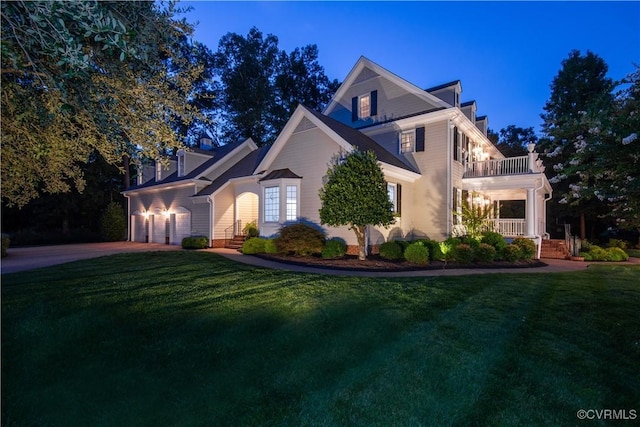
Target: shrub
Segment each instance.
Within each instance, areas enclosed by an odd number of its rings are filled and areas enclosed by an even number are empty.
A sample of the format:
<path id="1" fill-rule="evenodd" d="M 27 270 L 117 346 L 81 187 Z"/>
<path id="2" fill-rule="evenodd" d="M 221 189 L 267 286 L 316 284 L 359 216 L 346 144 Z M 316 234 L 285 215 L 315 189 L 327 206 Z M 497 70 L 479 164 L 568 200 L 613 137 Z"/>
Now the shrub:
<path id="1" fill-rule="evenodd" d="M 1 257 L 6 257 L 7 255 L 7 251 L 10 245 L 10 238 L 8 234 L 2 233 L 1 236 Z"/>
<path id="2" fill-rule="evenodd" d="M 182 247 L 185 249 L 203 249 L 208 247 L 208 238 L 205 236 L 192 236 L 183 238 L 182 242 Z"/>
<path id="3" fill-rule="evenodd" d="M 291 253 L 297 256 L 309 256 L 321 253 L 325 242 L 325 236 L 323 232 L 314 227 L 301 223 L 286 226 L 280 229 L 279 236 L 276 241 L 279 251 L 285 253 Z"/>
<path id="4" fill-rule="evenodd" d="M 275 239 L 269 239 L 265 241 L 264 246 L 264 252 L 267 254 L 275 254 L 279 253 L 279 252 Z"/>
<path id="5" fill-rule="evenodd" d="M 581 252 L 580 251 L 579 256 L 584 258 L 584 261 L 591 261 L 593 260 L 591 254 L 588 252 Z"/>
<path id="6" fill-rule="evenodd" d="M 407 241 L 403 240 L 395 240 L 396 243 L 401 247 L 403 252 L 407 249 L 412 242 Z"/>
<path id="7" fill-rule="evenodd" d="M 590 256 L 591 256 L 591 260 L 596 261 L 603 261 L 606 259 L 607 255 L 606 250 L 597 245 L 591 245 L 589 252 Z"/>
<path id="8" fill-rule="evenodd" d="M 459 238 L 461 243 L 469 245 L 474 251 L 479 247 L 480 242 L 478 238 L 470 236 L 471 235 L 464 235 L 466 236 L 462 236 Z"/>
<path id="9" fill-rule="evenodd" d="M 243 233 L 249 238 L 255 237 L 259 237 L 259 231 L 257 227 L 254 223 L 247 223 L 243 228 Z"/>
<path id="10" fill-rule="evenodd" d="M 337 258 L 343 257 L 346 253 L 347 247 L 343 240 L 339 239 L 330 239 L 326 241 L 321 254 L 324 259 Z"/>
<path id="11" fill-rule="evenodd" d="M 503 253 L 503 257 L 506 261 L 510 262 L 514 262 L 519 260 L 522 259 L 522 252 L 520 247 L 516 245 L 512 244 L 509 244 L 504 248 Z"/>
<path id="12" fill-rule="evenodd" d="M 440 248 L 440 252 L 442 253 L 444 259 L 448 261 L 455 259 L 455 247 L 461 243 L 460 239 L 454 237 L 450 237 L 444 241 L 439 244 Z"/>
<path id="13" fill-rule="evenodd" d="M 521 251 L 521 259 L 524 260 L 532 259 L 536 252 L 536 244 L 530 239 L 518 237 L 513 240 L 513 244 L 519 247 Z"/>
<path id="14" fill-rule="evenodd" d="M 454 252 L 454 257 L 455 261 L 464 264 L 468 264 L 472 262 L 474 255 L 473 249 L 470 245 L 465 243 L 461 243 L 455 247 Z"/>
<path id="15" fill-rule="evenodd" d="M 427 248 L 420 242 L 414 242 L 408 246 L 404 252 L 404 258 L 412 264 L 423 265 L 428 264 L 429 260 L 429 252 Z"/>
<path id="16" fill-rule="evenodd" d="M 581 240 L 581 247 L 582 251 L 587 252 L 589 252 L 594 245 L 587 240 Z"/>
<path id="17" fill-rule="evenodd" d="M 124 211 L 121 205 L 116 202 L 111 202 L 106 208 L 101 218 L 101 236 L 104 241 L 120 241 L 125 239 L 126 235 L 127 224 Z"/>
<path id="18" fill-rule="evenodd" d="M 614 248 L 627 249 L 627 242 L 624 241 L 620 239 L 610 239 L 608 245 L 609 248 Z"/>
<path id="19" fill-rule="evenodd" d="M 618 247 L 611 247 L 605 250 L 607 254 L 606 259 L 608 261 L 627 261 L 629 257 L 628 255 L 622 248 Z"/>
<path id="20" fill-rule="evenodd" d="M 380 257 L 390 260 L 397 260 L 402 259 L 403 255 L 403 250 L 401 245 L 396 241 L 386 242 L 381 244 L 379 249 Z"/>
<path id="21" fill-rule="evenodd" d="M 491 245 L 486 243 L 481 243 L 475 251 L 475 257 L 477 261 L 490 263 L 494 261 L 497 252 L 495 248 Z"/>
<path id="22" fill-rule="evenodd" d="M 252 254 L 256 254 L 265 253 L 265 248 L 267 239 L 258 237 L 254 237 L 247 239 L 244 243 L 242 247 L 242 253 L 251 255 Z"/>
<path id="23" fill-rule="evenodd" d="M 428 249 L 429 257 L 429 261 L 435 261 L 444 260 L 444 256 L 440 248 L 440 243 L 436 241 L 428 239 L 422 239 L 417 241 L 421 243 Z"/>
<path id="24" fill-rule="evenodd" d="M 500 258 L 501 257 L 505 247 L 507 246 L 507 243 L 502 235 L 496 232 L 486 231 L 482 236 L 481 243 L 484 243 L 490 245 L 495 249 L 496 253 L 496 257 Z"/>

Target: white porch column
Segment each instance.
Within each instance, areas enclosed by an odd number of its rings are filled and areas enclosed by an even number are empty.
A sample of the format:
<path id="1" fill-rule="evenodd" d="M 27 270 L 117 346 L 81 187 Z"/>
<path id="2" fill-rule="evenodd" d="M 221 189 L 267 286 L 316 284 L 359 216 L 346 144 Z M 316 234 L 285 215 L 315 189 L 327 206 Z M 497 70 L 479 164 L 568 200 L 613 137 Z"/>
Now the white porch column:
<path id="1" fill-rule="evenodd" d="M 525 217 L 526 221 L 526 237 L 535 237 L 535 222 L 536 218 L 535 211 L 535 192 L 533 188 L 528 188 L 526 198 L 526 213 Z"/>

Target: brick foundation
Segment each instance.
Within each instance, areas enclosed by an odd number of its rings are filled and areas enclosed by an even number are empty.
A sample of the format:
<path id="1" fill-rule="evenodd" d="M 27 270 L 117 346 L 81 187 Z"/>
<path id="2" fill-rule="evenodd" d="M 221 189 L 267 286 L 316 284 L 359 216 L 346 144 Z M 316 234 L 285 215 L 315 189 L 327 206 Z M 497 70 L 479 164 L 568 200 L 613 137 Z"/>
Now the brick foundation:
<path id="1" fill-rule="evenodd" d="M 212 239 L 211 243 L 211 247 L 214 248 L 224 248 L 229 242 L 229 240 L 227 239 Z"/>

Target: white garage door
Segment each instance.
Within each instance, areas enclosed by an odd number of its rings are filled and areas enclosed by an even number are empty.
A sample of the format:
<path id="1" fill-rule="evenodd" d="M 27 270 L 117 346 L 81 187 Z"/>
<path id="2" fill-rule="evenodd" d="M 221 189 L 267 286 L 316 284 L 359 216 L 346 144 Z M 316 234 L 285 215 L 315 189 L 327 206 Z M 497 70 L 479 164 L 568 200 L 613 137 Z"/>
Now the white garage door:
<path id="1" fill-rule="evenodd" d="M 166 229 L 166 221 L 164 215 L 153 215 L 150 219 L 150 221 L 153 221 L 153 229 L 151 241 L 155 243 L 165 243 Z"/>
<path id="2" fill-rule="evenodd" d="M 191 235 L 191 213 L 178 213 L 171 215 L 171 244 L 181 244 L 183 238 Z"/>
<path id="3" fill-rule="evenodd" d="M 131 239 L 136 242 L 145 242 L 146 233 L 145 224 L 145 220 L 144 216 L 140 215 L 132 215 L 132 229 L 133 227 Z"/>

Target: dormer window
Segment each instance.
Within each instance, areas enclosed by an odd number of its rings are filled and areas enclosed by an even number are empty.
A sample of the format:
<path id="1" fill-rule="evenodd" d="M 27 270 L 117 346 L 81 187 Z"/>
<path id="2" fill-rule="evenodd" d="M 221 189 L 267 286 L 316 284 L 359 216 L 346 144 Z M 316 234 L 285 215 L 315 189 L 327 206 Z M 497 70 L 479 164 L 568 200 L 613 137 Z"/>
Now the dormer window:
<path id="1" fill-rule="evenodd" d="M 186 166 L 185 151 L 183 150 L 179 150 L 177 154 L 177 165 L 178 169 L 177 173 L 178 177 L 181 177 L 186 175 Z"/>
<path id="2" fill-rule="evenodd" d="M 360 98 L 359 99 L 359 117 L 361 118 L 365 118 L 370 117 L 371 114 L 370 103 L 371 102 L 369 94 L 358 97 Z"/>
<path id="3" fill-rule="evenodd" d="M 377 89 L 369 93 L 358 96 L 352 98 L 352 121 L 356 121 L 360 119 L 366 119 L 377 115 Z"/>
<path id="4" fill-rule="evenodd" d="M 162 180 L 162 163 L 159 161 L 161 160 L 156 160 L 156 166 L 155 175 L 156 181 L 158 181 Z"/>

